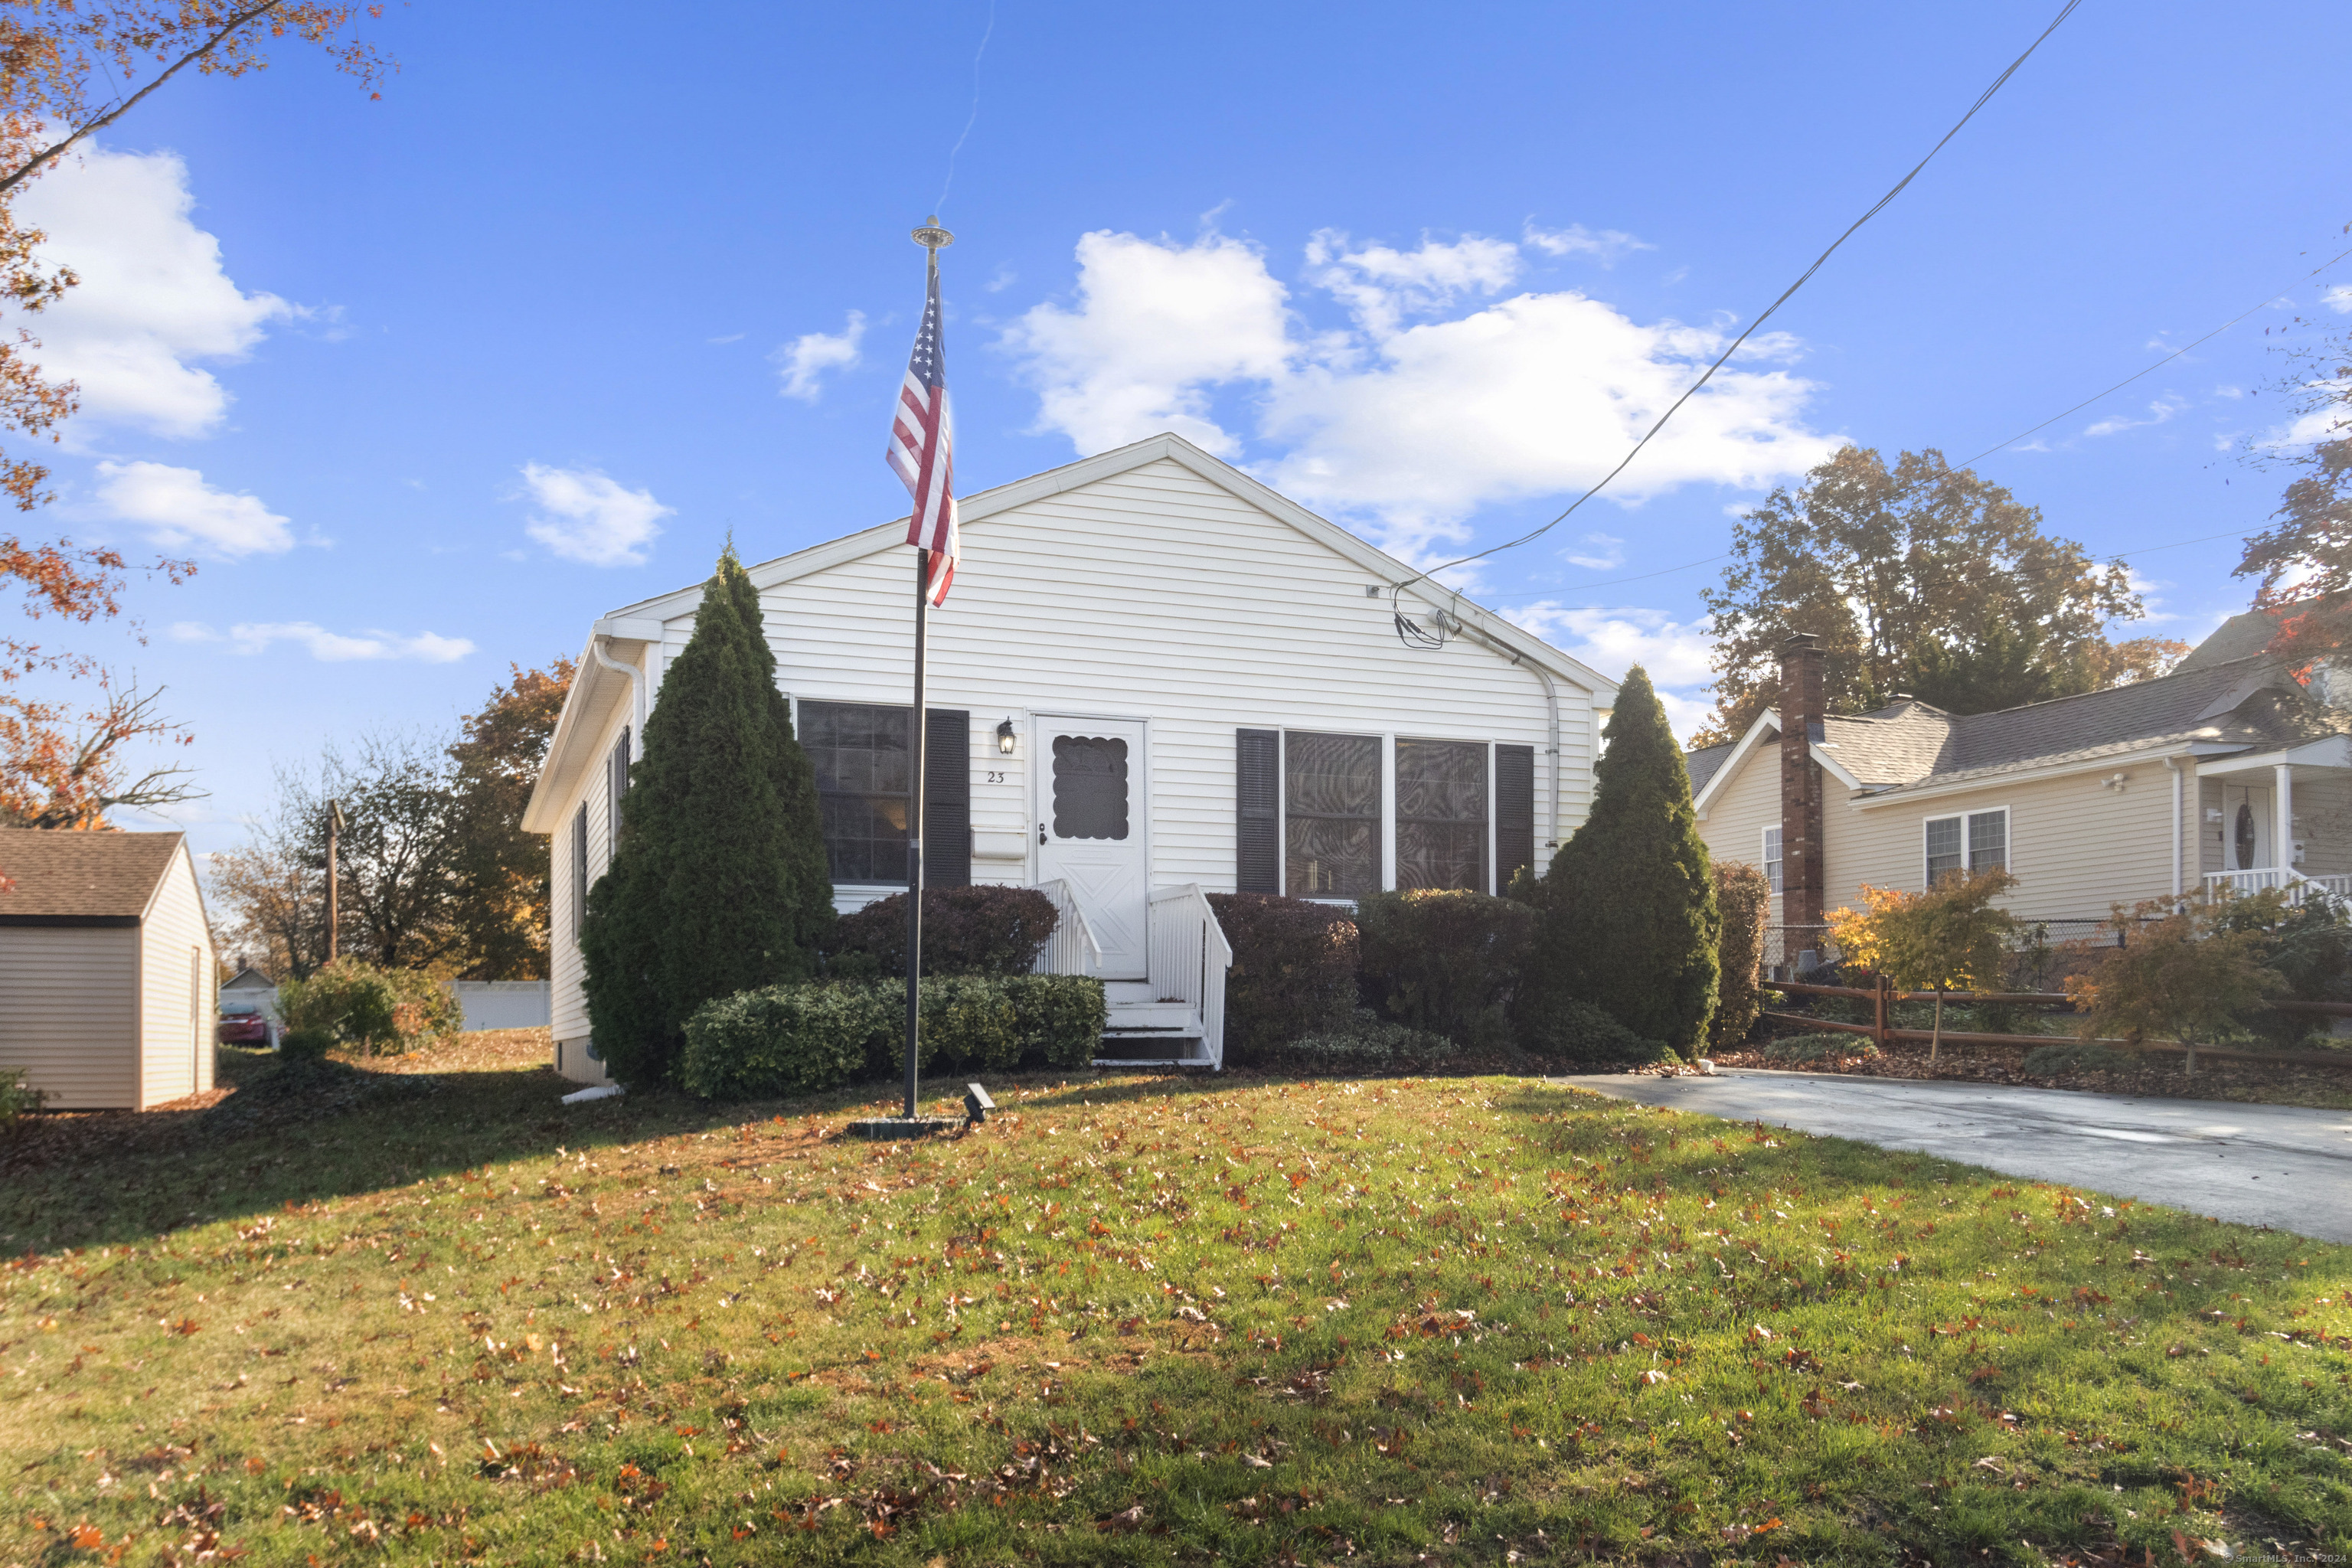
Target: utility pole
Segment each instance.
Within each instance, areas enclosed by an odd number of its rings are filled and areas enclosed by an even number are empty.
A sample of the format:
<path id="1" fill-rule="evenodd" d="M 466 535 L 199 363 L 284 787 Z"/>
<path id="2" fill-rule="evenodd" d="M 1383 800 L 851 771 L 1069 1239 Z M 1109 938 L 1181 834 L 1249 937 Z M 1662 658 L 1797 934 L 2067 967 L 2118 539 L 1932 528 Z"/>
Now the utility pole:
<path id="1" fill-rule="evenodd" d="M 339 801 L 331 800 L 328 804 L 326 870 L 327 874 L 327 917 L 328 930 L 327 962 L 331 963 L 338 956 L 340 949 L 339 840 L 347 820 Z"/>

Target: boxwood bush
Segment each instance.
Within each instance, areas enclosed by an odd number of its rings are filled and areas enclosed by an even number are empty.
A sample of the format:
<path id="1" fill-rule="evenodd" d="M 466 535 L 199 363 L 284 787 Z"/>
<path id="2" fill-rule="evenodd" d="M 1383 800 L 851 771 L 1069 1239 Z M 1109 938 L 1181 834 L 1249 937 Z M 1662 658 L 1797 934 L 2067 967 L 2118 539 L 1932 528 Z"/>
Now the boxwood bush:
<path id="1" fill-rule="evenodd" d="M 1279 1047 L 1312 1035 L 1343 1029 L 1352 1019 L 1358 998 L 1359 929 L 1345 909 L 1309 900 L 1259 894 L 1210 894 L 1207 899 L 1234 953 L 1225 982 L 1224 1058 L 1227 1066 L 1255 1066 L 1269 1059 Z"/>
<path id="2" fill-rule="evenodd" d="M 926 889 L 923 898 L 923 972 L 925 975 L 1013 975 L 1028 973 L 1058 922 L 1058 912 L 1048 897 L 1035 889 L 995 886 Z M 839 920 L 827 942 L 826 973 L 838 978 L 894 978 L 906 973 L 907 895 L 896 893 Z"/>
<path id="3" fill-rule="evenodd" d="M 1469 891 L 1419 890 L 1368 894 L 1358 900 L 1359 973 L 1363 1000 L 1385 1017 L 1418 1031 L 1443 1036 L 1459 1047 L 1480 1047 L 1505 1043 L 1510 1032 L 1507 1016 L 1538 923 L 1537 912 L 1524 903 Z"/>
<path id="4" fill-rule="evenodd" d="M 708 1004 L 688 1022 L 680 1079 L 691 1092 L 714 1100 L 781 1098 L 820 1092 L 863 1075 L 888 1080 L 902 1071 L 906 990 L 903 980 L 804 982 L 748 992 Z M 1090 1064 L 1107 1016 L 1103 985 L 1091 976 L 1017 975 L 1005 977 L 946 976 L 924 980 L 918 1055 L 922 1070 L 1001 1072 L 1021 1067 L 1076 1068 Z"/>

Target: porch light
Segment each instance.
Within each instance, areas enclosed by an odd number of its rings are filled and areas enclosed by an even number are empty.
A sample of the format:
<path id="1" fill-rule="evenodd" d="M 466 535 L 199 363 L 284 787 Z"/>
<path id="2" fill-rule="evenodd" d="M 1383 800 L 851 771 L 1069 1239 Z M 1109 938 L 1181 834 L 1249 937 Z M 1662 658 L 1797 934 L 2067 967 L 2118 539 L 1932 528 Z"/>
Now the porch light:
<path id="1" fill-rule="evenodd" d="M 995 729 L 997 746 L 1001 754 L 1011 756 L 1015 751 L 1015 731 L 1013 720 L 1008 716 Z"/>

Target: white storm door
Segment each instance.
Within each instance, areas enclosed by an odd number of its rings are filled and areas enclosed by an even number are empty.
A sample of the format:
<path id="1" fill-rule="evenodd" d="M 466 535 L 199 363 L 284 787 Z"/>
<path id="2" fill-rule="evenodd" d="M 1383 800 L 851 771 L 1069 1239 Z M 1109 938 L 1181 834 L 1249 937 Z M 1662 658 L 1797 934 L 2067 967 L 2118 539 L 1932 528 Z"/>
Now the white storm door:
<path id="1" fill-rule="evenodd" d="M 1150 796 L 1145 764 L 1145 723 L 1140 721 L 1038 715 L 1034 723 L 1039 881 L 1066 880 L 1079 901 L 1102 955 L 1102 978 L 1143 980 L 1146 974 L 1146 928 L 1149 895 L 1148 815 Z"/>

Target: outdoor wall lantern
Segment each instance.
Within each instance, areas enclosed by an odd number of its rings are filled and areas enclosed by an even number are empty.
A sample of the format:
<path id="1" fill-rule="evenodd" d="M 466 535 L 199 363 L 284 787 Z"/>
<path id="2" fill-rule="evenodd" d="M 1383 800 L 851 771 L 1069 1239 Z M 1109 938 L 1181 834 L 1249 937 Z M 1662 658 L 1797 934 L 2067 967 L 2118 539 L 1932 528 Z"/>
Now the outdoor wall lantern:
<path id="1" fill-rule="evenodd" d="M 1013 721 L 1009 716 L 998 725 L 995 731 L 998 749 L 1001 754 L 1009 756 L 1014 753 L 1015 746 L 1015 731 Z"/>

